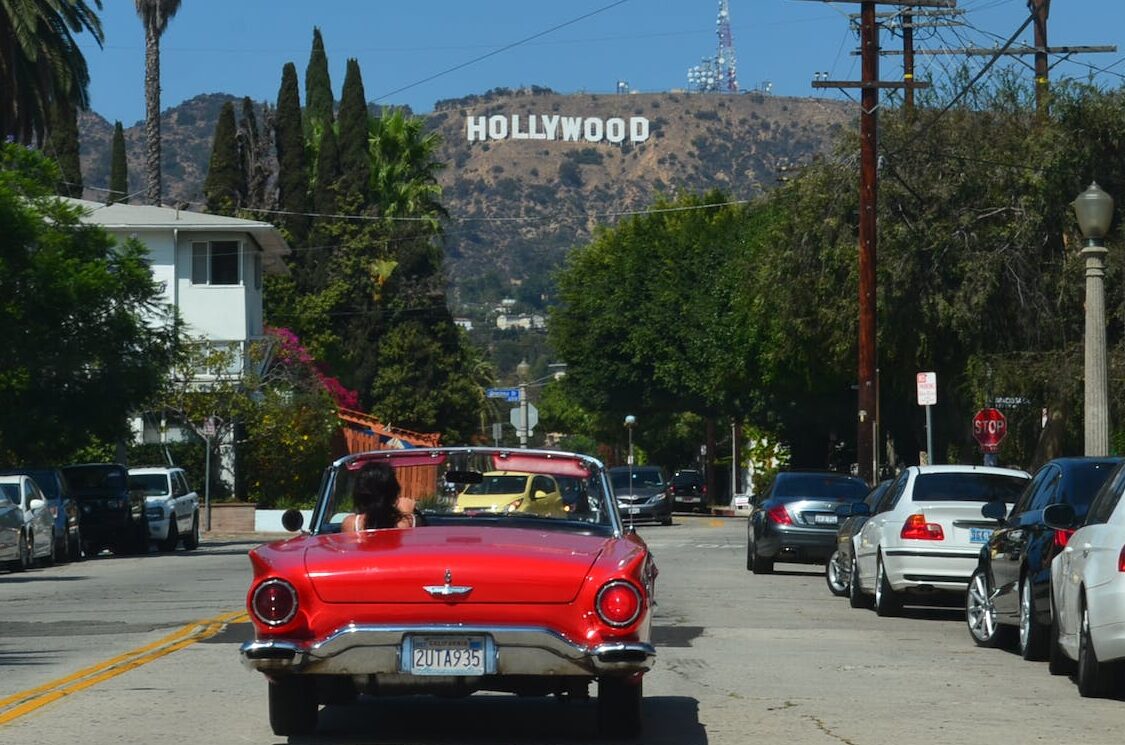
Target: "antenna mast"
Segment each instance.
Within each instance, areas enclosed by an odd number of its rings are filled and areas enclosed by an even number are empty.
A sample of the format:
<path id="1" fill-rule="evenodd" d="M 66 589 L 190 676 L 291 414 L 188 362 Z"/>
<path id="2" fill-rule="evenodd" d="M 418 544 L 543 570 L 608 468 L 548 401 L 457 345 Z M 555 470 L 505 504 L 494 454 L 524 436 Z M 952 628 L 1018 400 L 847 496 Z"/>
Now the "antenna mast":
<path id="1" fill-rule="evenodd" d="M 719 9 L 716 22 L 716 29 L 719 43 L 715 56 L 702 58 L 701 63 L 688 69 L 687 76 L 690 84 L 700 92 L 738 92 L 736 56 L 730 22 L 729 0 L 719 0 Z"/>

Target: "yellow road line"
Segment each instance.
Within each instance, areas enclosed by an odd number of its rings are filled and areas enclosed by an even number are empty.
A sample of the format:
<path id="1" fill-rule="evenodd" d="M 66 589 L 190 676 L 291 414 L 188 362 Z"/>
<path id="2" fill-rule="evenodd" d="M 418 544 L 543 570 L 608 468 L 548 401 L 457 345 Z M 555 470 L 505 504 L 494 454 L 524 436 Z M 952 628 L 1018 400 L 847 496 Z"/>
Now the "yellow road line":
<path id="1" fill-rule="evenodd" d="M 0 700 L 0 726 L 66 696 L 110 679 L 217 634 L 228 624 L 249 619 L 245 611 L 235 611 L 191 623 L 156 641 L 56 680 L 10 696 Z"/>

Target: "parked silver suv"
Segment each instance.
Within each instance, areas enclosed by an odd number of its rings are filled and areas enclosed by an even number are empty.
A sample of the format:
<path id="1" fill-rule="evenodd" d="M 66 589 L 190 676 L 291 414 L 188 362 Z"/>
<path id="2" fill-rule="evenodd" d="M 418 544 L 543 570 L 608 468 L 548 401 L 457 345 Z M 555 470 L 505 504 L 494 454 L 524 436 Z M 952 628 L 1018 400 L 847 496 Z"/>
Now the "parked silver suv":
<path id="1" fill-rule="evenodd" d="M 158 542 L 162 550 L 169 551 L 174 550 L 177 544 L 182 542 L 185 549 L 192 550 L 198 546 L 200 530 L 198 494 L 189 486 L 184 469 L 177 467 L 138 467 L 129 469 L 128 482 L 130 491 L 141 491 L 145 497 L 145 511 L 151 539 Z"/>

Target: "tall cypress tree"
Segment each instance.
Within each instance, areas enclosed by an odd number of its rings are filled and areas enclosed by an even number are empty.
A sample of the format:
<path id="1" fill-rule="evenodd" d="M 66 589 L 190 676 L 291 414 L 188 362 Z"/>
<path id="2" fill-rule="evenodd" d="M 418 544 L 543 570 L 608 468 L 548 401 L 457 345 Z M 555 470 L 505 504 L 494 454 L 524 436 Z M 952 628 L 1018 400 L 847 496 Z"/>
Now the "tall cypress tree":
<path id="1" fill-rule="evenodd" d="M 128 202 L 128 177 L 127 162 L 123 127 L 121 121 L 116 121 L 112 142 L 110 182 L 107 203 L 112 204 L 118 202 Z"/>
<path id="2" fill-rule="evenodd" d="M 361 206 L 366 207 L 369 193 L 370 161 L 368 141 L 369 119 L 366 100 L 358 61 L 353 58 L 348 60 L 339 111 L 339 137 L 338 142 L 341 177 L 340 182 L 341 193 L 350 197 L 349 202 L 357 200 Z"/>
<path id="3" fill-rule="evenodd" d="M 302 243 L 308 233 L 308 178 L 296 66 L 290 61 L 284 66 L 281 86 L 279 90 L 275 123 L 275 134 L 278 159 L 278 185 L 279 209 L 289 214 L 282 215 L 283 224 L 297 243 Z"/>
<path id="4" fill-rule="evenodd" d="M 233 103 L 228 101 L 222 107 L 216 128 L 207 176 L 204 185 L 204 190 L 208 211 L 217 214 L 233 214 L 242 203 L 245 196 L 246 189 L 242 176 L 237 138 L 237 131 Z"/>
<path id="5" fill-rule="evenodd" d="M 83 186 L 79 155 L 79 148 L 77 118 L 77 108 L 63 98 L 58 98 L 51 108 L 49 123 L 50 129 L 45 145 L 45 153 L 52 159 L 56 161 L 60 169 L 60 179 L 56 188 L 58 195 L 78 198 L 82 196 Z"/>
<path id="6" fill-rule="evenodd" d="M 337 209 L 338 202 L 336 196 L 337 185 L 340 175 L 340 167 L 338 143 L 333 127 L 328 127 L 324 132 L 321 139 L 317 162 L 317 178 L 314 186 L 313 203 L 315 212 L 322 215 L 333 214 Z"/>
<path id="7" fill-rule="evenodd" d="M 270 175 L 268 160 L 271 144 L 267 128 L 263 130 L 258 125 L 254 102 L 247 96 L 242 99 L 242 110 L 238 128 L 238 144 L 242 177 L 246 190 L 245 206 L 253 208 L 264 208 L 269 206 L 266 191 Z M 268 121 L 269 114 L 267 106 L 266 116 Z"/>
<path id="8" fill-rule="evenodd" d="M 320 30 L 314 26 L 312 49 L 306 70 L 305 85 L 306 117 L 311 129 L 323 131 L 334 120 L 334 101 L 332 93 L 327 58 Z"/>

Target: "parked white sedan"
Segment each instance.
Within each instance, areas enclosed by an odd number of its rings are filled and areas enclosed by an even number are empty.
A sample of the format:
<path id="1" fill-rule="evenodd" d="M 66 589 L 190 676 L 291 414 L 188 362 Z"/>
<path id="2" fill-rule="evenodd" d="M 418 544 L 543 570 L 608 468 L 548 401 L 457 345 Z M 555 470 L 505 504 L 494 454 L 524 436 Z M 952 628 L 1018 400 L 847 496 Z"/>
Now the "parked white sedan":
<path id="1" fill-rule="evenodd" d="M 964 592 L 977 563 L 981 548 L 997 525 L 996 521 L 982 518 L 981 506 L 998 498 L 1011 505 L 1027 485 L 1029 475 L 1022 470 L 964 465 L 909 467 L 898 475 L 860 531 L 853 568 L 852 585 L 863 595 L 873 595 L 875 610 L 880 615 L 894 615 L 902 606 L 905 593 L 944 591 Z"/>
<path id="2" fill-rule="evenodd" d="M 37 559 L 42 559 L 45 563 L 52 564 L 56 561 L 56 543 L 54 533 L 55 520 L 49 508 L 47 499 L 33 479 L 25 475 L 0 476 L 0 494 L 19 508 L 22 514 L 23 528 L 20 549 L 20 563 L 22 568 L 26 568 Z"/>
<path id="3" fill-rule="evenodd" d="M 1120 465 L 1108 478 L 1092 502 L 1083 525 L 1070 537 L 1065 548 L 1056 555 L 1051 564 L 1052 596 L 1055 611 L 1053 648 L 1051 652 L 1051 673 L 1068 673 L 1066 659 L 1077 661 L 1077 683 L 1081 696 L 1105 696 L 1114 693 L 1116 663 L 1125 659 L 1125 499 L 1125 465 Z M 1074 511 L 1068 504 L 1050 505 L 1043 513 L 1048 526 L 1063 530 L 1073 527 Z"/>

